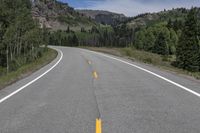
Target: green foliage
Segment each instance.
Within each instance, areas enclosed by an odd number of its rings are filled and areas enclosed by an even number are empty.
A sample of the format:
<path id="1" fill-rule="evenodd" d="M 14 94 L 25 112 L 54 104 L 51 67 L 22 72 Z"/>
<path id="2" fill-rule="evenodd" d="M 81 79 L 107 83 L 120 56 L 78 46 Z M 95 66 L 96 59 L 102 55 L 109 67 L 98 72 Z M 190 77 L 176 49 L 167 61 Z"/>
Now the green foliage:
<path id="1" fill-rule="evenodd" d="M 181 36 L 177 47 L 177 51 L 176 56 L 177 54 L 177 59 L 176 63 L 178 66 L 179 67 L 192 71 L 199 71 L 200 69 L 200 51 L 199 34 L 198 23 L 197 12 L 196 8 L 193 8 L 189 13 L 185 22 L 185 26 L 183 27 L 183 31 Z"/>
<path id="2" fill-rule="evenodd" d="M 135 33 L 134 46 L 139 49 L 156 53 L 163 55 L 165 55 L 163 59 L 165 60 L 169 59 L 167 55 L 176 55 L 176 62 L 174 63 L 173 64 L 181 68 L 191 71 L 200 71 L 200 31 L 199 12 L 200 12 L 198 8 L 192 8 L 189 12 L 186 10 L 181 9 L 179 16 L 177 13 L 177 18 L 175 19 L 171 17 L 164 17 L 161 19 L 165 20 L 169 18 L 167 23 L 163 22 L 159 22 L 159 21 L 153 25 L 150 25 L 145 28 L 141 28 Z M 187 14 L 186 18 L 184 17 L 185 15 L 180 16 L 181 12 L 183 14 Z"/>
<path id="3" fill-rule="evenodd" d="M 128 28 L 128 27 L 125 23 L 121 23 L 123 24 L 114 27 L 114 30 L 115 34 L 113 38 L 114 41 L 115 39 L 114 46 L 117 47 L 126 47 L 131 46 L 134 38 L 133 39 L 134 34 L 132 29 Z"/>
<path id="4" fill-rule="evenodd" d="M 149 31 L 148 29 L 145 35 L 145 36 L 144 47 L 145 45 L 144 50 L 147 51 L 153 51 L 153 49 L 155 45 L 156 41 L 156 37 L 153 33 L 153 30 L 152 32 L 150 28 Z"/>
<path id="5" fill-rule="evenodd" d="M 68 24 L 69 25 L 77 25 L 79 21 L 77 21 L 72 17 L 71 16 L 59 15 L 57 18 L 59 22 Z"/>
<path id="6" fill-rule="evenodd" d="M 135 39 L 136 37 L 135 42 L 135 47 L 138 49 L 144 49 L 145 33 L 145 31 L 144 30 L 140 30 L 142 31 L 138 31 L 135 35 Z"/>
<path id="7" fill-rule="evenodd" d="M 112 35 L 113 37 L 113 34 L 112 27 L 108 26 L 107 28 L 106 26 L 100 27 L 96 27 L 94 26 L 89 30 L 88 31 L 83 28 L 81 28 L 81 31 L 74 32 L 69 30 L 63 31 L 59 30 L 51 33 L 49 39 L 49 44 L 51 45 L 68 46 L 105 46 L 112 46 L 113 40 Z M 70 29 L 69 27 L 68 29 Z"/>
<path id="8" fill-rule="evenodd" d="M 170 35 L 169 48 L 169 54 L 175 55 L 176 51 L 176 48 L 178 44 L 178 37 L 175 31 L 171 28 L 170 31 Z"/>
<path id="9" fill-rule="evenodd" d="M 43 48 L 41 49 L 39 49 L 43 51 L 44 55 L 40 58 L 37 59 L 33 62 L 27 63 L 22 66 L 20 66 L 17 70 L 7 73 L 6 74 L 6 69 L 2 67 L 0 67 L 0 89 L 1 89 L 7 85 L 8 85 L 25 76 L 27 76 L 27 74 L 29 74 L 39 69 L 50 62 L 54 59 L 55 59 L 57 55 L 57 51 L 50 49 L 46 48 L 48 49 Z M 21 57 L 20 59 L 22 59 Z"/>
<path id="10" fill-rule="evenodd" d="M 50 34 L 50 41 L 49 41 L 51 45 L 76 46 L 85 46 L 108 47 L 134 47 L 139 50 L 152 52 L 161 55 L 163 61 L 168 61 L 170 56 L 177 57 L 176 64 L 180 67 L 189 70 L 195 71 L 199 71 L 200 65 L 200 49 L 199 51 L 200 43 L 200 22 L 198 21 L 200 16 L 200 9 L 192 9 L 190 10 L 182 8 L 156 13 L 150 13 L 139 15 L 135 17 L 130 19 L 125 22 L 118 25 L 113 25 L 113 27 L 105 25 L 91 25 L 89 29 L 81 25 L 80 31 L 72 32 L 72 27 L 68 27 L 66 31 L 55 31 Z M 72 17 L 68 18 L 61 16 L 60 21 L 76 24 L 78 20 L 79 21 L 85 21 L 82 17 L 77 19 Z M 147 58 L 145 62 L 154 62 Z M 128 50 L 126 55 L 132 54 Z M 198 14 L 193 10 L 198 10 Z"/>
<path id="11" fill-rule="evenodd" d="M 189 10 L 187 10 L 183 8 L 179 9 L 176 9 L 159 13 L 156 15 L 160 16 L 160 20 L 152 19 L 155 20 L 153 23 L 147 23 L 147 26 L 144 28 L 139 28 L 139 30 L 135 30 L 135 34 L 134 45 L 137 49 L 139 49 L 156 53 L 163 55 L 165 55 L 163 59 L 167 61 L 168 59 L 168 55 L 176 55 L 176 60 L 173 64 L 181 68 L 191 71 L 200 71 L 200 20 L 200 9 L 198 8 L 193 8 Z M 138 16 L 137 21 L 140 17 L 144 17 L 149 15 L 152 16 L 156 14 L 145 14 L 141 16 Z"/>
<path id="12" fill-rule="evenodd" d="M 139 49 L 156 53 L 164 55 L 173 54 L 175 53 L 175 48 L 177 41 L 177 37 L 176 33 L 172 30 L 169 31 L 165 24 L 161 23 L 159 23 L 159 24 L 145 28 L 142 29 L 135 33 L 135 37 L 134 46 L 138 49 Z"/>
<path id="13" fill-rule="evenodd" d="M 17 1 L 9 0 L 0 0 L 0 54 L 0 67 L 2 67 L 7 68 L 7 72 L 15 70 L 22 65 L 34 60 L 41 56 L 42 52 L 40 45 L 47 45 L 48 41 L 47 36 L 47 29 L 39 29 L 39 25 L 33 20 L 31 12 L 31 5 L 30 0 L 15 0 Z"/>
<path id="14" fill-rule="evenodd" d="M 155 43 L 154 50 L 152 50 L 156 53 L 163 55 L 169 55 L 169 52 L 168 39 L 165 33 L 166 32 L 160 32 L 157 38 Z"/>

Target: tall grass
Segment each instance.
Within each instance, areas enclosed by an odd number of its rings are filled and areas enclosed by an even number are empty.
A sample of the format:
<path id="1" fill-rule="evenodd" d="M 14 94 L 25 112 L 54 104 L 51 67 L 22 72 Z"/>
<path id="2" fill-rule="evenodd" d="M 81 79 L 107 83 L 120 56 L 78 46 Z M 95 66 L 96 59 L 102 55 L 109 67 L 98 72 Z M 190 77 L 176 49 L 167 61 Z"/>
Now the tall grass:
<path id="1" fill-rule="evenodd" d="M 57 51 L 50 49 L 49 49 L 44 52 L 46 53 L 43 53 L 43 56 L 30 63 L 26 64 L 23 65 L 16 70 L 11 72 L 7 74 L 6 73 L 6 69 L 4 68 L 0 68 L 0 74 L 1 72 L 0 79 L 0 89 L 1 89 L 6 86 L 18 80 L 19 79 L 23 78 L 29 75 L 39 69 L 45 65 L 49 63 L 54 59 L 55 59 L 57 55 Z"/>
<path id="2" fill-rule="evenodd" d="M 110 54 L 123 57 L 130 59 L 134 61 L 137 61 L 149 64 L 151 64 L 164 70 L 166 70 L 177 73 L 178 74 L 188 75 L 197 78 L 195 79 L 200 79 L 200 72 L 191 72 L 181 69 L 175 67 L 171 65 L 176 59 L 177 58 L 173 55 L 169 56 L 164 56 L 148 52 L 135 49 L 136 48 L 129 48 L 131 47 L 125 48 L 100 48 L 92 47 L 88 47 L 86 48 L 92 50 L 96 51 Z"/>

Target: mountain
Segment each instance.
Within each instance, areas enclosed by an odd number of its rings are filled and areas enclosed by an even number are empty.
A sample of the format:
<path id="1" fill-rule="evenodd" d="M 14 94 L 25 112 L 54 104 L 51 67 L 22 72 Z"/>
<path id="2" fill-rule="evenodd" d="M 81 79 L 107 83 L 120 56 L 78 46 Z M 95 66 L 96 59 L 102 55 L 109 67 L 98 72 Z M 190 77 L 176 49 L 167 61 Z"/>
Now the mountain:
<path id="1" fill-rule="evenodd" d="M 67 29 L 68 25 L 69 27 L 75 30 L 82 28 L 80 27 L 90 27 L 96 24 L 95 21 L 92 20 L 76 11 L 66 3 L 59 2 L 55 0 L 31 0 L 32 4 L 32 14 L 33 18 L 38 20 L 42 28 L 44 25 L 48 28 L 55 30 L 61 29 L 63 30 Z"/>
<path id="2" fill-rule="evenodd" d="M 126 19 L 127 21 L 127 17 L 123 14 L 119 14 L 107 11 L 99 10 L 76 10 L 80 13 L 88 17 L 93 19 L 94 20 L 99 23 L 110 25 L 115 25 L 125 21 Z"/>
<path id="3" fill-rule="evenodd" d="M 164 22 L 168 22 L 170 19 L 172 22 L 177 21 L 184 21 L 187 15 L 190 10 L 189 9 L 181 8 L 176 8 L 178 9 L 166 10 L 156 13 L 147 13 L 141 14 L 137 16 L 130 18 L 125 22 L 124 22 L 127 26 L 128 27 L 132 29 L 135 29 L 147 26 L 149 26 L 162 22 L 162 23 Z M 199 17 L 200 15 L 200 8 L 198 8 L 199 12 Z"/>

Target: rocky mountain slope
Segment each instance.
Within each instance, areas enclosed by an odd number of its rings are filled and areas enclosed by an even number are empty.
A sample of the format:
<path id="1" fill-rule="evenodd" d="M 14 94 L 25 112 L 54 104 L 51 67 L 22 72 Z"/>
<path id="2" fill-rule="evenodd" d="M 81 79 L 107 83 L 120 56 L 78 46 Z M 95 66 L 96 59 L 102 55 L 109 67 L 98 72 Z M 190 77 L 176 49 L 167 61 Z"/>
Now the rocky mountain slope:
<path id="1" fill-rule="evenodd" d="M 87 16 L 88 17 L 93 19 L 97 22 L 99 23 L 111 25 L 115 25 L 125 21 L 126 19 L 127 21 L 127 17 L 123 14 L 119 14 L 107 11 L 97 10 L 76 10 L 80 13 Z"/>
<path id="2" fill-rule="evenodd" d="M 92 20 L 76 11 L 66 3 L 62 3 L 55 0 L 31 0 L 32 4 L 32 12 L 33 18 L 39 20 L 41 27 L 46 26 L 46 27 L 54 30 L 61 29 L 67 29 L 68 26 L 72 27 L 76 30 L 77 28 L 84 27 L 89 27 L 96 24 L 95 23 L 93 20 Z"/>

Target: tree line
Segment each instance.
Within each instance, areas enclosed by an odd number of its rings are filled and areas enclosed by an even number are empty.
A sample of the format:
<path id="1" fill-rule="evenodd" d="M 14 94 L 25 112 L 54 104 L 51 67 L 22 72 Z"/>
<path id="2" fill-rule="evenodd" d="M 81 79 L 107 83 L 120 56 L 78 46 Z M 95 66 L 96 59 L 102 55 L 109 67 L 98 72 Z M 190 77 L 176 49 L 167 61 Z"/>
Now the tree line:
<path id="1" fill-rule="evenodd" d="M 41 29 L 39 23 L 32 18 L 31 9 L 31 0 L 0 0 L 0 71 L 0 75 L 4 74 L 2 70 L 12 71 L 25 64 L 37 59 L 37 58 L 41 57 L 45 50 L 44 46 L 48 46 L 46 44 L 64 46 L 84 46 L 107 47 L 134 47 L 140 50 L 151 52 L 166 56 L 172 55 L 176 55 L 176 60 L 172 65 L 191 71 L 200 71 L 200 11 L 196 8 L 192 8 L 189 12 L 185 9 L 180 9 L 188 16 L 180 18 L 169 18 L 168 21 L 158 20 L 151 24 L 146 26 L 141 26 L 134 29 L 129 28 L 126 22 L 116 25 L 111 26 L 99 24 L 91 27 L 89 30 L 82 27 L 80 31 L 72 31 L 69 26 L 66 30 L 49 31 L 44 25 Z"/>
<path id="2" fill-rule="evenodd" d="M 30 0 L 0 0 L 0 54 L 0 75 L 4 74 L 3 73 L 4 68 L 6 68 L 7 72 L 15 70 L 19 67 L 40 57 L 41 57 L 45 49 L 41 47 L 42 45 L 47 46 L 48 42 L 46 35 L 48 33 L 46 28 L 39 28 L 39 24 L 35 21 L 33 19 L 31 13 L 31 5 Z"/>
<path id="3" fill-rule="evenodd" d="M 52 32 L 49 33 L 49 44 L 51 45 L 68 46 L 92 46 L 99 47 L 112 46 L 112 44 L 114 45 L 112 38 L 114 34 L 112 27 L 108 26 L 99 27 L 93 26 L 92 27 L 90 30 L 86 30 L 86 29 L 82 27 L 80 31 L 77 31 L 75 32 L 70 29 L 70 27 L 67 28 L 67 30 L 60 30 Z"/>
<path id="4" fill-rule="evenodd" d="M 172 17 L 174 18 L 169 18 L 170 15 L 165 15 L 160 18 L 160 20 L 156 20 L 152 23 L 146 26 L 141 26 L 134 29 L 129 28 L 126 22 L 119 24 L 121 25 L 109 26 L 101 25 L 97 26 L 93 26 L 90 30 L 86 30 L 82 27 L 80 31 L 74 31 L 70 30 L 70 26 L 66 31 L 61 31 L 61 30 L 49 33 L 49 39 L 51 45 L 76 46 L 84 46 L 107 47 L 134 47 L 138 49 L 162 55 L 167 58 L 171 55 L 176 56 L 176 61 L 172 63 L 174 66 L 182 68 L 191 71 L 200 71 L 200 40 L 199 42 L 200 34 L 199 9 L 193 8 L 189 11 L 183 8 L 181 8 L 179 12 L 174 15 L 183 13 L 180 18 Z M 175 9 L 169 12 L 176 12 Z"/>
<path id="5" fill-rule="evenodd" d="M 174 65 L 181 68 L 191 71 L 200 71 L 200 25 L 198 13 L 198 9 L 196 8 L 192 8 L 189 12 L 187 16 L 184 20 L 177 20 L 173 21 L 169 19 L 168 23 L 161 23 L 148 27 L 140 29 L 135 35 L 134 46 L 139 49 L 167 56 L 170 55 L 176 55 L 176 61 L 172 63 Z"/>
<path id="6" fill-rule="evenodd" d="M 196 8 L 192 8 L 187 17 L 184 25 L 182 29 L 182 33 L 179 39 L 179 42 L 177 46 L 176 59 L 175 65 L 178 67 L 191 71 L 200 71 L 200 19 L 198 15 L 198 11 Z"/>

